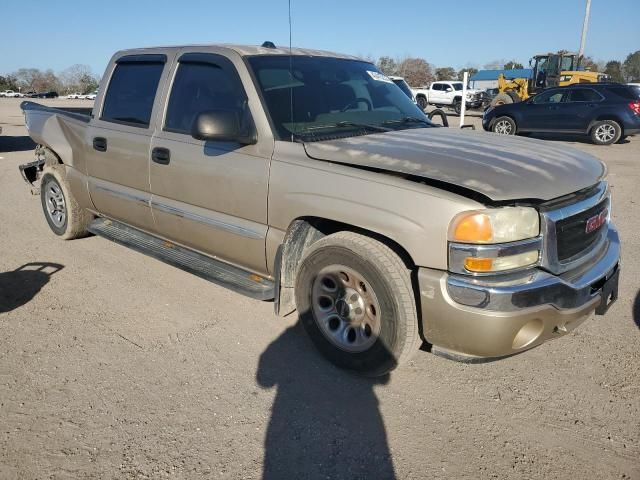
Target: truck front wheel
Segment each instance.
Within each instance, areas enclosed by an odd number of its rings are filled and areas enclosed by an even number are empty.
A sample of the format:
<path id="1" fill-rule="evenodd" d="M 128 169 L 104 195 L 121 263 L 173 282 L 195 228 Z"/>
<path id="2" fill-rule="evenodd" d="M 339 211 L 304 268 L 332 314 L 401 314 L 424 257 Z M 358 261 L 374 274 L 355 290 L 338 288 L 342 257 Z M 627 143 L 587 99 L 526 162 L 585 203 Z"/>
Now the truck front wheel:
<path id="1" fill-rule="evenodd" d="M 325 237 L 313 244 L 301 264 L 296 279 L 296 302 L 301 322 L 314 343 L 324 356 L 338 366 L 368 376 L 377 376 L 387 373 L 409 359 L 419 346 L 418 322 L 410 272 L 401 259 L 387 246 L 368 237 L 351 232 L 340 232 Z"/>
<path id="2" fill-rule="evenodd" d="M 86 228 L 93 217 L 90 213 L 80 207 L 71 193 L 67 182 L 59 168 L 53 167 L 46 167 L 41 183 L 41 201 L 44 214 L 49 226 L 54 233 L 66 240 L 86 236 L 88 232 Z"/>
<path id="3" fill-rule="evenodd" d="M 460 115 L 462 108 L 462 104 L 461 100 L 454 100 L 453 108 L 455 113 L 459 115 Z"/>

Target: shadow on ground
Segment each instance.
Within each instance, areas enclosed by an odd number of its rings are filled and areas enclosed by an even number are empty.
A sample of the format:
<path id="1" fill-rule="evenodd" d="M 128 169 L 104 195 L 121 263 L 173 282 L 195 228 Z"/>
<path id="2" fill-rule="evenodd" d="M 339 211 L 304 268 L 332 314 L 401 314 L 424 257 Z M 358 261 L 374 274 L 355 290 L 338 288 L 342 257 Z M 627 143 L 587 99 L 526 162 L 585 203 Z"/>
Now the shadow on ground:
<path id="1" fill-rule="evenodd" d="M 33 299 L 49 281 L 51 276 L 64 268 L 61 264 L 39 262 L 25 264 L 13 271 L 5 272 L 0 273 L 0 314 L 8 312 L 24 305 Z"/>
<path id="2" fill-rule="evenodd" d="M 637 327 L 640 328 L 640 290 L 639 290 L 636 296 L 632 309 L 632 313 L 633 319 Z"/>
<path id="3" fill-rule="evenodd" d="M 334 367 L 321 357 L 304 334 L 300 325 L 288 329 L 267 348 L 260 358 L 256 380 L 262 388 L 277 388 L 265 442 L 264 479 L 318 479 L 337 478 L 386 480 L 396 478 L 378 401 L 373 389 L 375 385 L 386 384 L 390 377 L 366 378 L 358 377 Z"/>
<path id="4" fill-rule="evenodd" d="M 530 133 L 527 135 L 529 138 L 533 138 L 543 140 L 563 142 L 568 142 L 588 144 L 593 144 L 590 137 L 586 135 L 572 134 L 541 133 Z M 625 139 L 618 142 L 619 143 L 630 143 L 629 139 Z"/>
<path id="5" fill-rule="evenodd" d="M 0 135 L 0 153 L 26 151 L 35 149 L 36 144 L 33 141 L 29 136 L 12 136 Z"/>

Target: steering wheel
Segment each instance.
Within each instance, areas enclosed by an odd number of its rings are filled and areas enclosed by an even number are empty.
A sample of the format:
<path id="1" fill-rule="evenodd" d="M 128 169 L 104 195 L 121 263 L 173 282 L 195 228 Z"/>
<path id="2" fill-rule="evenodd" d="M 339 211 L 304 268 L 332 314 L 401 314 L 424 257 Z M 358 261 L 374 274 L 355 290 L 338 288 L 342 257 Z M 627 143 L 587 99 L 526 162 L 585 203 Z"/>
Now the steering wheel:
<path id="1" fill-rule="evenodd" d="M 356 98 L 341 109 L 341 112 L 344 112 L 356 106 L 361 102 L 366 104 L 367 106 L 367 110 L 369 111 L 373 110 L 371 101 L 367 99 L 362 97 L 357 97 L 359 98 Z"/>

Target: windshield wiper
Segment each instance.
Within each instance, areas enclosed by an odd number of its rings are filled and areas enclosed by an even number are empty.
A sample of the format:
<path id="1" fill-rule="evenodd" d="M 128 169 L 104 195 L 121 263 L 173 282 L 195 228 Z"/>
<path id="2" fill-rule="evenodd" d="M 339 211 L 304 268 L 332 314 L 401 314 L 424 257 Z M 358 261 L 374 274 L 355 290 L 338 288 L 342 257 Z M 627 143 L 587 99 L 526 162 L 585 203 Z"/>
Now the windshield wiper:
<path id="1" fill-rule="evenodd" d="M 306 132 L 318 130 L 320 129 L 335 128 L 351 127 L 367 129 L 382 132 L 386 132 L 391 131 L 391 129 L 378 125 L 366 124 L 348 121 L 342 121 L 331 124 L 318 125 L 311 127 L 306 128 L 301 132 L 298 133 L 304 134 Z"/>
<path id="2" fill-rule="evenodd" d="M 414 123 L 414 124 L 418 123 L 431 126 L 433 124 L 427 120 L 416 117 L 411 116 L 407 116 L 400 119 L 394 120 L 388 120 L 381 123 L 384 125 L 403 124 L 410 123 Z"/>

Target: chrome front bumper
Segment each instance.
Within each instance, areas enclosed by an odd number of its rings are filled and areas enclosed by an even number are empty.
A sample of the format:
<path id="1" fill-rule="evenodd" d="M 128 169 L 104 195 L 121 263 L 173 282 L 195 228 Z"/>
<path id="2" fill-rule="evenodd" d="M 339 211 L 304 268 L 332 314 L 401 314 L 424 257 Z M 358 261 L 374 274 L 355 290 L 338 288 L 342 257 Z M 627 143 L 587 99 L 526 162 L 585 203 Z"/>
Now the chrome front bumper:
<path id="1" fill-rule="evenodd" d="M 459 275 L 423 268 L 418 273 L 422 313 L 422 330 L 424 338 L 434 345 L 434 350 L 459 359 L 469 359 L 505 356 L 520 352 L 568 332 L 584 320 L 595 310 L 603 314 L 617 295 L 617 278 L 619 270 L 620 244 L 617 230 L 610 224 L 606 239 L 589 263 L 559 275 L 554 275 L 541 269 L 534 269 L 523 273 L 489 277 L 474 277 Z"/>

